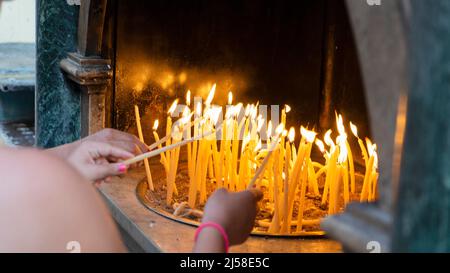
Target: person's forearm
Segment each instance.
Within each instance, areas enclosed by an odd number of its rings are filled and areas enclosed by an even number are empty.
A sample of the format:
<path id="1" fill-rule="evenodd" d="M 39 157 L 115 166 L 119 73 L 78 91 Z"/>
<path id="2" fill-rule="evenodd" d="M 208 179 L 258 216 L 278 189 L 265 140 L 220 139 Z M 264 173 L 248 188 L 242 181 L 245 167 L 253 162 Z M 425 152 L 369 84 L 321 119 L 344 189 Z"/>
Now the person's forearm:
<path id="1" fill-rule="evenodd" d="M 225 248 L 225 243 L 220 232 L 213 228 L 209 227 L 205 227 L 199 234 L 193 250 L 196 253 L 223 253 L 226 251 Z"/>

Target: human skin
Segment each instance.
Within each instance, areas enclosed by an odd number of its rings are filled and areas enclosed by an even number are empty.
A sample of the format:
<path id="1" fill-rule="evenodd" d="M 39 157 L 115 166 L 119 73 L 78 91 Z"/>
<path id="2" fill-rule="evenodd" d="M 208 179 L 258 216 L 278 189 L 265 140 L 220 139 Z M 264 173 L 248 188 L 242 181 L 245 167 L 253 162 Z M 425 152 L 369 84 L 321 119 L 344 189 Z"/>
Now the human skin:
<path id="1" fill-rule="evenodd" d="M 253 189 L 235 193 L 228 192 L 224 189 L 219 189 L 209 198 L 205 207 L 204 216 L 201 223 L 213 222 L 220 225 L 224 229 L 228 236 L 230 246 L 241 244 L 247 239 L 253 227 L 257 211 L 257 203 L 262 197 L 262 192 L 256 189 Z M 221 253 L 226 251 L 224 239 L 219 231 L 213 227 L 205 227 L 199 234 L 193 251 L 199 253 Z"/>
<path id="2" fill-rule="evenodd" d="M 121 252 L 125 250 L 114 222 L 111 217 L 107 208 L 93 186 L 70 165 L 56 157 L 33 149 L 22 149 L 0 148 L 0 170 L 2 177 L 0 184 L 0 214 L 4 224 L 0 233 L 0 252 L 69 252 L 66 248 L 69 242 L 79 242 L 81 252 Z"/>

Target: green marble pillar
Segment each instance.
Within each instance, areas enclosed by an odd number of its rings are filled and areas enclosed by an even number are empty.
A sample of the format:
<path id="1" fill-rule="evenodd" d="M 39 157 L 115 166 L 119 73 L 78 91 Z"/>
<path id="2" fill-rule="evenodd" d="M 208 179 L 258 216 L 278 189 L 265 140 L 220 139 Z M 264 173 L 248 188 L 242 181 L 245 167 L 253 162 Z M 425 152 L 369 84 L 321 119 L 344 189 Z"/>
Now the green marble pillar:
<path id="1" fill-rule="evenodd" d="M 393 252 L 450 252 L 450 1 L 446 0 L 425 1 L 421 0 L 411 0 L 411 9 L 409 47 L 410 75 L 410 89 L 406 133 L 405 138 L 399 192 L 394 227 Z"/>
<path id="2" fill-rule="evenodd" d="M 65 58 L 69 52 L 76 52 L 78 16 L 79 6 L 70 5 L 64 0 L 37 0 L 37 27 L 36 98 L 36 145 L 40 147 L 52 147 L 78 139 L 80 135 L 80 94 L 76 87 L 70 82 L 65 80 L 60 67 L 60 63 L 61 59 Z"/>

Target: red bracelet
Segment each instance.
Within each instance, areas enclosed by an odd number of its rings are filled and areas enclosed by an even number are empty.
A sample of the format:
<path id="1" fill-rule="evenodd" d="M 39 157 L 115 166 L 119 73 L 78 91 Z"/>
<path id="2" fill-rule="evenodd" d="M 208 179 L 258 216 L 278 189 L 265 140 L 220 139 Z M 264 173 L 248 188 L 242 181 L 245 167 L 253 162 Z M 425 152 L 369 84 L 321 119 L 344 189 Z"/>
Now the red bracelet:
<path id="1" fill-rule="evenodd" d="M 225 246 L 225 252 L 228 253 L 229 247 L 229 241 L 228 236 L 226 232 L 222 226 L 216 223 L 212 222 L 205 222 L 207 223 L 202 223 L 197 229 L 195 235 L 195 241 L 197 241 L 197 239 L 200 233 L 204 228 L 209 227 L 215 228 L 222 236 Z"/>

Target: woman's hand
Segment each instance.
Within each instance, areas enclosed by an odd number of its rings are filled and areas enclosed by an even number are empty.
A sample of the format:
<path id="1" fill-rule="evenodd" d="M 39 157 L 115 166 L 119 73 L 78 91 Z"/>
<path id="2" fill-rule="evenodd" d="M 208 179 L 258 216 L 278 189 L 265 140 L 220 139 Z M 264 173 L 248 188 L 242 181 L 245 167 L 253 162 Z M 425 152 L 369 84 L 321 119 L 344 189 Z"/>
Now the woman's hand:
<path id="1" fill-rule="evenodd" d="M 135 136 L 118 130 L 112 129 L 104 129 L 94 134 L 89 136 L 88 136 L 81 140 L 77 141 L 50 149 L 45 150 L 61 158 L 65 159 L 84 142 L 88 141 L 92 141 L 106 143 L 112 146 L 119 148 L 135 155 L 137 155 L 148 151 L 148 147 L 143 143 Z"/>
<path id="2" fill-rule="evenodd" d="M 131 134 L 123 132 L 118 130 L 112 129 L 104 129 L 100 131 L 83 139 L 83 141 L 89 140 L 90 141 L 103 142 L 122 149 L 134 154 L 134 155 L 138 155 L 144 152 L 148 152 L 148 148 L 146 144 L 142 143 L 137 137 Z"/>
<path id="3" fill-rule="evenodd" d="M 218 189 L 208 200 L 205 207 L 202 223 L 213 222 L 222 226 L 227 233 L 230 245 L 242 244 L 248 237 L 253 228 L 257 210 L 257 203 L 263 196 L 261 191 L 257 189 L 248 190 L 235 193 L 231 193 L 224 189 Z M 223 250 L 223 241 L 219 232 L 212 228 L 207 227 L 202 230 L 198 237 L 195 248 L 195 252 L 219 252 Z"/>
<path id="4" fill-rule="evenodd" d="M 126 173 L 127 169 L 127 165 L 117 162 L 133 157 L 134 154 L 126 150 L 104 142 L 88 141 L 82 141 L 71 153 L 67 159 L 68 162 L 80 173 L 86 178 L 91 181 L 101 181 L 109 177 Z"/>

